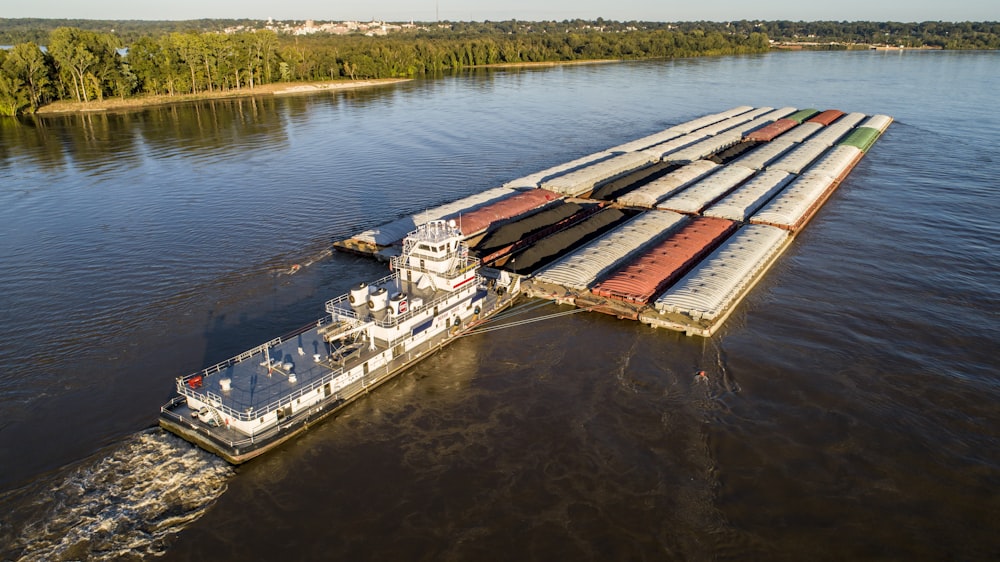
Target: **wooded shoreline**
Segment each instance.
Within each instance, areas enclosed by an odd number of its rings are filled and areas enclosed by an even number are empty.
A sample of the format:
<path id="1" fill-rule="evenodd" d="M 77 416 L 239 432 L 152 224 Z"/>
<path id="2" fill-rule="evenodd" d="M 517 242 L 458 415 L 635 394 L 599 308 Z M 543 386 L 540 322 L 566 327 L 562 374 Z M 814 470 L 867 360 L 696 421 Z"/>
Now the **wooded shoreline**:
<path id="1" fill-rule="evenodd" d="M 304 83 L 300 82 L 283 82 L 266 84 L 244 89 L 210 92 L 201 92 L 196 94 L 154 95 L 125 98 L 109 98 L 87 102 L 78 102 L 66 100 L 55 101 L 38 109 L 36 115 L 46 115 L 141 110 L 150 107 L 210 100 L 242 98 L 258 96 L 266 96 L 309 95 L 326 92 L 371 88 L 391 85 L 412 80 L 414 78 L 382 78 L 384 79 L 335 80 Z M 570 65 L 608 64 L 623 62 L 620 60 L 596 59 L 592 60 L 504 63 L 481 65 L 472 68 L 490 68 L 499 69 L 565 66 Z"/>
<path id="2" fill-rule="evenodd" d="M 428 77 L 457 70 L 501 65 L 679 58 L 767 52 L 768 37 L 757 32 L 737 33 L 661 30 L 606 33 L 597 31 L 548 33 L 531 31 L 503 34 L 496 30 L 473 34 L 458 33 L 410 34 L 391 36 L 282 36 L 270 30 L 236 31 L 229 33 L 196 32 L 141 36 L 127 44 L 117 34 L 60 26 L 50 32 L 44 48 L 33 42 L 18 43 L 0 51 L 0 116 L 96 107 L 132 107 L 128 100 L 139 100 L 138 105 L 163 103 L 161 96 L 183 100 L 231 97 L 236 92 L 264 93 L 257 89 L 264 85 L 294 83 L 300 84 Z M 55 104 L 56 109 L 41 110 L 56 103 L 72 101 L 83 105 Z"/>
<path id="3" fill-rule="evenodd" d="M 651 60 L 763 53 L 779 49 L 854 49 L 864 45 L 874 49 L 1000 49 L 1000 23 L 984 22 L 907 24 L 880 22 L 621 22 L 575 20 L 560 22 L 448 22 L 436 24 L 395 26 L 392 34 L 384 24 L 378 32 L 317 33 L 315 24 L 303 35 L 284 31 L 276 25 L 247 22 L 225 27 L 225 21 L 172 22 L 121 22 L 125 29 L 111 22 L 25 20 L 24 24 L 0 18 L 0 37 L 29 39 L 0 48 L 0 116 L 115 110 L 198 100 L 264 95 L 290 87 L 293 92 L 364 87 L 387 80 L 431 77 L 462 69 L 577 64 L 604 61 Z M 85 28 L 66 26 L 67 22 L 85 24 Z"/>

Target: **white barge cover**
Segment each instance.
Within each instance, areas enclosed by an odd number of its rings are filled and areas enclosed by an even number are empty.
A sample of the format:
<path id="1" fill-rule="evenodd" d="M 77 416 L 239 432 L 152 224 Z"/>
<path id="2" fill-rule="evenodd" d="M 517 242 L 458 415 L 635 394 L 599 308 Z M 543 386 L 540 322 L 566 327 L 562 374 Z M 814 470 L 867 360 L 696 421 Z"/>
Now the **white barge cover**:
<path id="1" fill-rule="evenodd" d="M 740 123 L 724 131 L 726 133 L 739 133 L 742 139 L 742 137 L 759 128 L 794 113 L 796 109 L 792 107 L 778 108 L 780 109 L 762 108 L 758 111 L 763 114 L 747 122 Z"/>
<path id="2" fill-rule="evenodd" d="M 697 133 L 710 135 L 715 135 L 735 128 L 773 110 L 771 107 L 763 107 L 751 110 L 699 129 L 695 131 Z"/>
<path id="3" fill-rule="evenodd" d="M 632 152 L 646 149 L 658 144 L 662 144 L 686 135 L 697 129 L 701 128 L 753 109 L 749 106 L 741 106 L 724 112 L 706 116 L 673 126 L 663 131 L 610 148 L 607 152 Z M 703 138 L 708 135 L 701 134 L 696 138 Z"/>
<path id="4" fill-rule="evenodd" d="M 749 111 L 754 108 L 751 106 L 738 106 L 731 109 L 721 112 L 704 116 L 672 127 L 673 129 L 683 133 L 688 133 Z"/>
<path id="5" fill-rule="evenodd" d="M 724 132 L 714 136 L 711 136 L 679 150 L 672 152 L 663 154 L 662 160 L 666 162 L 677 163 L 688 163 L 722 151 L 741 142 L 744 134 L 740 131 L 733 131 L 731 132 Z"/>
<path id="6" fill-rule="evenodd" d="M 608 149 L 607 152 L 632 152 L 649 148 L 681 137 L 700 127 L 711 125 L 714 122 L 706 122 L 692 130 L 691 126 L 700 119 L 677 125 L 657 133 Z M 768 123 L 786 116 L 797 110 L 791 107 L 786 107 L 773 110 L 745 124 L 726 132 L 733 132 L 737 130 L 744 134 Z M 703 119 L 718 117 L 718 122 L 734 116 L 728 114 L 737 110 L 748 111 L 753 108 L 745 106 L 724 113 L 707 116 Z M 704 138 L 707 134 L 703 133 L 691 138 Z"/>
<path id="7" fill-rule="evenodd" d="M 670 289 L 655 301 L 654 306 L 662 314 L 677 313 L 684 314 L 696 320 L 712 320 L 724 314 L 749 285 L 753 283 L 758 273 L 769 264 L 776 253 L 780 252 L 790 234 L 780 229 L 762 225 L 746 225 L 739 230 Z"/>
<path id="8" fill-rule="evenodd" d="M 873 116 L 859 126 L 876 129 L 883 133 L 893 121 L 892 117 L 882 114 L 878 114 Z"/>
<path id="9" fill-rule="evenodd" d="M 824 127 L 821 123 L 813 122 L 805 122 L 778 136 L 776 140 L 796 142 L 797 143 L 803 141 Z"/>
<path id="10" fill-rule="evenodd" d="M 826 175 L 832 178 L 838 178 L 849 171 L 863 155 L 863 152 L 857 147 L 850 145 L 838 145 L 831 150 L 807 169 L 806 173 L 811 175 L 816 174 Z"/>
<path id="11" fill-rule="evenodd" d="M 708 135 L 697 133 L 689 133 L 674 139 L 650 147 L 644 151 L 667 161 L 666 156 L 705 139 L 709 139 Z"/>
<path id="12" fill-rule="evenodd" d="M 746 134 L 760 126 L 766 125 L 766 124 L 788 116 L 796 112 L 796 108 L 789 106 L 775 109 L 763 115 L 754 121 L 762 120 L 754 129 L 743 128 Z"/>
<path id="13" fill-rule="evenodd" d="M 434 220 L 442 219 L 449 215 L 474 209 L 512 195 L 517 191 L 504 187 L 497 187 L 446 204 L 404 217 L 353 236 L 352 238 L 359 241 L 380 246 L 389 246 L 401 240 L 419 226 Z"/>
<path id="14" fill-rule="evenodd" d="M 752 149 L 751 151 L 731 162 L 730 165 L 739 165 L 759 170 L 764 169 L 766 165 L 774 161 L 780 156 L 798 145 L 797 143 L 790 141 L 778 140 L 774 140 Z"/>
<path id="15" fill-rule="evenodd" d="M 773 169 L 780 170 L 795 174 L 799 174 L 815 160 L 829 149 L 829 145 L 822 142 L 816 142 L 811 140 L 803 143 L 791 151 L 785 154 L 775 162 L 769 165 L 766 169 Z"/>
<path id="16" fill-rule="evenodd" d="M 624 205 L 652 208 L 661 200 L 679 191 L 688 185 L 700 179 L 715 170 L 719 166 L 713 162 L 705 160 L 697 160 L 653 181 L 619 197 L 616 201 Z"/>
<path id="17" fill-rule="evenodd" d="M 685 132 L 678 130 L 674 127 L 662 131 L 607 149 L 607 152 L 615 153 L 622 152 L 633 152 L 643 150 L 658 144 L 672 140 L 685 135 Z"/>
<path id="18" fill-rule="evenodd" d="M 848 133 L 862 120 L 866 117 L 864 113 L 851 113 L 843 116 L 839 119 L 814 136 L 810 137 L 810 142 L 821 142 L 831 146 Z"/>
<path id="19" fill-rule="evenodd" d="M 644 167 L 658 159 L 645 151 L 618 153 L 609 158 L 544 181 L 540 184 L 542 188 L 569 196 L 579 196 L 593 189 L 598 184 L 604 181 L 613 179 Z"/>
<path id="20" fill-rule="evenodd" d="M 790 230 L 797 229 L 813 208 L 834 183 L 835 179 L 824 174 L 806 174 L 799 177 L 794 181 L 781 193 L 750 218 L 750 223 L 771 225 Z"/>
<path id="21" fill-rule="evenodd" d="M 657 208 L 692 214 L 697 213 L 714 201 L 720 198 L 748 178 L 755 174 L 755 170 L 741 166 L 731 165 L 720 169 L 706 178 L 699 181 L 657 205 Z"/>
<path id="22" fill-rule="evenodd" d="M 605 275 L 627 260 L 640 250 L 676 226 L 685 218 L 681 215 L 673 212 L 652 210 L 641 214 L 606 234 L 564 257 L 535 274 L 534 278 L 542 282 L 558 285 L 581 291 L 587 289 Z"/>
<path id="23" fill-rule="evenodd" d="M 703 215 L 707 216 L 744 222 L 769 200 L 797 176 L 778 170 L 769 170 L 760 173 L 738 189 L 703 212 Z"/>
<path id="24" fill-rule="evenodd" d="M 526 176 L 509 181 L 503 184 L 503 187 L 518 189 L 519 188 L 536 188 L 544 181 L 552 178 L 592 164 L 598 161 L 610 158 L 613 154 L 609 151 L 603 151 L 585 156 Z"/>

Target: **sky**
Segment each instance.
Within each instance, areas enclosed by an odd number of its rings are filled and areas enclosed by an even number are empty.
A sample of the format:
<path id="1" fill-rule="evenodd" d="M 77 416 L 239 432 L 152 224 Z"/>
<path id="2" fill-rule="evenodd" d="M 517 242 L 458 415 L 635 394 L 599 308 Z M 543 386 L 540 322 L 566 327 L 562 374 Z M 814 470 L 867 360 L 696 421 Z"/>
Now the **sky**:
<path id="1" fill-rule="evenodd" d="M 175 20 L 210 18 L 221 19 L 238 18 L 288 20 L 333 20 L 434 21 L 438 19 L 456 21 L 496 21 L 514 19 L 527 21 L 605 18 L 609 20 L 674 21 L 788 20 L 885 21 L 917 22 L 922 21 L 1000 21 L 1000 3 L 996 0 L 828 0 L 824 1 L 782 0 L 683 0 L 316 0 L 174 0 L 160 1 L 138 0 L 0 0 L 0 18 L 41 18 Z"/>

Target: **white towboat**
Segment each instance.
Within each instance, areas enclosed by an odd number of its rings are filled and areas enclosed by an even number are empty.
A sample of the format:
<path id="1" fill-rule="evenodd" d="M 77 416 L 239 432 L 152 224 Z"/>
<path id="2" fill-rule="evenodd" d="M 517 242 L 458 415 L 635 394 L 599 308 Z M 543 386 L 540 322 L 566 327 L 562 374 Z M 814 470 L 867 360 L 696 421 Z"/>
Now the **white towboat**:
<path id="1" fill-rule="evenodd" d="M 392 274 L 372 283 L 359 283 L 346 294 L 325 303 L 327 315 L 292 334 L 276 338 L 219 364 L 176 379 L 177 396 L 162 407 L 159 422 L 163 428 L 238 465 L 273 448 L 397 374 L 510 305 L 520 292 L 519 278 L 501 272 L 489 281 L 483 276 L 478 259 L 472 258 L 454 221 L 437 221 L 422 225 L 405 238 L 401 255 L 391 258 Z"/>

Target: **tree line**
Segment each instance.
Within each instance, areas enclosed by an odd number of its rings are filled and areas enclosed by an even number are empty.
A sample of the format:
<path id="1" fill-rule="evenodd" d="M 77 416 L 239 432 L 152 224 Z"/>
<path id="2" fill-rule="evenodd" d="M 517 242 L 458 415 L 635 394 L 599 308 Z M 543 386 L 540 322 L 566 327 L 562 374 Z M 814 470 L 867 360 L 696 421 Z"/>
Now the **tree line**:
<path id="1" fill-rule="evenodd" d="M 812 22 L 772 21 L 768 22 L 738 22 L 744 30 L 751 29 L 764 33 L 776 41 L 798 41 L 902 45 L 909 48 L 932 47 L 953 50 L 1000 50 L 1000 22 L 936 22 L 932 21 L 916 23 L 859 21 L 847 22 L 818 21 Z"/>
<path id="2" fill-rule="evenodd" d="M 403 32 L 373 37 L 358 34 L 293 36 L 262 29 L 263 22 L 248 20 L 199 20 L 171 22 L 0 19 L 0 45 L 9 40 L 12 48 L 0 49 L 0 115 L 26 114 L 57 100 L 87 102 L 108 98 L 240 91 L 278 82 L 425 76 L 454 69 L 480 65 L 603 59 L 638 59 L 757 53 L 769 50 L 769 40 L 885 44 L 913 47 L 927 46 L 951 49 L 1000 49 L 1000 24 L 993 22 L 948 23 L 739 21 L 729 22 L 617 22 L 598 20 L 471 22 L 446 22 L 420 25 Z M 236 25 L 246 30 L 235 33 L 222 32 Z M 53 27 L 55 23 L 76 24 Z"/>
<path id="3" fill-rule="evenodd" d="M 7 50 L 0 50 L 0 115 L 13 115 L 33 112 L 43 105 L 60 99 L 87 102 L 113 97 L 192 94 L 249 89 L 275 82 L 411 77 L 478 65 L 594 59 L 634 59 L 751 53 L 768 51 L 768 37 L 757 32 L 742 35 L 703 31 L 637 30 L 624 33 L 605 33 L 595 30 L 561 33 L 507 34 L 494 33 L 456 34 L 444 37 L 425 34 L 400 34 L 381 37 L 317 35 L 303 37 L 280 35 L 266 30 L 231 33 L 207 32 L 177 32 L 141 36 L 126 46 L 117 34 L 62 26 L 51 31 L 44 48 L 33 42 L 20 43 Z"/>
<path id="4" fill-rule="evenodd" d="M 574 33 L 597 29 L 606 33 L 627 33 L 633 31 L 673 31 L 736 34 L 762 33 L 777 41 L 814 40 L 834 42 L 883 43 L 889 41 L 913 47 L 930 46 L 948 49 L 1000 49 L 1000 22 L 950 22 L 934 21 L 916 22 L 759 20 L 672 22 L 615 21 L 598 18 L 594 20 L 532 21 L 509 20 L 494 22 L 425 22 L 401 33 L 438 39 L 487 35 Z M 62 27 L 74 27 L 83 30 L 116 34 L 126 46 L 145 36 L 158 37 L 172 33 L 194 33 L 221 32 L 227 28 L 264 29 L 267 22 L 250 19 L 207 19 L 170 21 L 54 19 L 23 18 L 8 19 L 0 17 L 0 45 L 12 45 L 28 42 L 44 45 L 53 30 Z"/>

